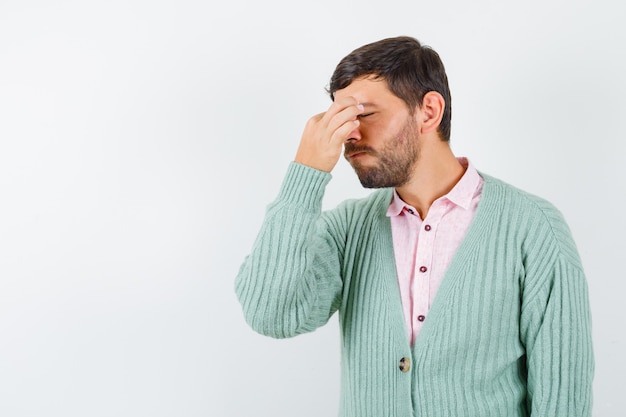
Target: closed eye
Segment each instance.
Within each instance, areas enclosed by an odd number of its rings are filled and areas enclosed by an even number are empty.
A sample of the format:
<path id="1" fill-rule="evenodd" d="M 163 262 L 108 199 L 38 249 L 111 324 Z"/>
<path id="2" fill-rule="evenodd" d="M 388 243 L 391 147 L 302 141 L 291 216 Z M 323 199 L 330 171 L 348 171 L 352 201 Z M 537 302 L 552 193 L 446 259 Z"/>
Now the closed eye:
<path id="1" fill-rule="evenodd" d="M 366 113 L 358 115 L 357 117 L 360 118 L 364 118 L 370 116 L 374 114 L 374 112 L 369 112 L 371 113 Z"/>

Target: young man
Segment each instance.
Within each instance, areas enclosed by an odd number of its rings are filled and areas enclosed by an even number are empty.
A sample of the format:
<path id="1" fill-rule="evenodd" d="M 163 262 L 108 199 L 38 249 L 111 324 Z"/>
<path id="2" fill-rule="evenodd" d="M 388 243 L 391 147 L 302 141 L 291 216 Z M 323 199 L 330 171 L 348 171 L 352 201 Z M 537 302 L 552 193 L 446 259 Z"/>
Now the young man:
<path id="1" fill-rule="evenodd" d="M 589 309 L 585 276 L 574 242 L 560 213 L 549 203 L 477 171 L 466 158 L 455 158 L 449 146 L 451 111 L 449 89 L 444 67 L 436 52 L 410 37 L 397 37 L 365 45 L 345 57 L 336 68 L 330 83 L 331 107 L 307 122 L 299 148 L 276 200 L 269 206 L 259 235 L 236 280 L 236 291 L 249 324 L 258 332 L 281 339 L 317 329 L 338 310 L 342 337 L 342 385 L 340 417 L 478 416 L 590 416 L 593 366 Z M 364 199 L 346 201 L 332 211 L 321 212 L 324 189 L 343 150 L 364 187 L 382 188 Z"/>

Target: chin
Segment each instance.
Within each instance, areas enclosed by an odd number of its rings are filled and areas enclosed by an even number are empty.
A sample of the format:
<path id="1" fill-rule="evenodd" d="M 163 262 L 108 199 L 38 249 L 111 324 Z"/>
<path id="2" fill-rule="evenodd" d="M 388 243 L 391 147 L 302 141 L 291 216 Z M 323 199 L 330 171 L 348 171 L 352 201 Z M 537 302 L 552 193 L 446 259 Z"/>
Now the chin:
<path id="1" fill-rule="evenodd" d="M 398 170 L 399 171 L 370 168 L 365 168 L 361 166 L 353 167 L 361 184 L 365 188 L 369 188 L 374 189 L 383 188 L 400 187 L 408 182 L 409 178 L 404 171 Z"/>
<path id="2" fill-rule="evenodd" d="M 380 173 L 372 170 L 362 170 L 356 172 L 359 180 L 361 184 L 364 188 L 374 189 L 381 188 L 385 188 L 394 186 L 381 177 Z"/>

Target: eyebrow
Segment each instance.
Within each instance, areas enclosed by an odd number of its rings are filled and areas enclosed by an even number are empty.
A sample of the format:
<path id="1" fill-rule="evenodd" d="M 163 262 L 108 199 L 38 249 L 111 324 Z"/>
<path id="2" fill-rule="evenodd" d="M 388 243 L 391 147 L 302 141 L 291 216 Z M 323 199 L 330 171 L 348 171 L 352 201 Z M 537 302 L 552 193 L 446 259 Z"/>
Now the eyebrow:
<path id="1" fill-rule="evenodd" d="M 366 102 L 361 102 L 363 103 L 358 103 L 364 106 L 365 107 L 377 107 L 374 103 Z"/>

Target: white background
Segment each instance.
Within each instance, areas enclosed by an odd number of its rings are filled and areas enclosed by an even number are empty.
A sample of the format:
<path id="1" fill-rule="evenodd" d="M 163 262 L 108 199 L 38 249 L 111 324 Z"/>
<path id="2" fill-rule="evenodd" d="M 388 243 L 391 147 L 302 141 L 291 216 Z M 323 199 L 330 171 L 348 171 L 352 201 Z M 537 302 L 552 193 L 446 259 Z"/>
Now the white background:
<path id="1" fill-rule="evenodd" d="M 39 416 L 333 416 L 338 412 L 339 342 L 336 318 L 314 333 L 287 340 L 273 340 L 253 333 L 245 324 L 233 290 L 234 277 L 260 226 L 265 206 L 274 198 L 307 119 L 330 105 L 324 90 L 337 62 L 357 46 L 389 36 L 411 35 L 438 50 L 447 68 L 453 96 L 452 148 L 457 155 L 467 155 L 479 169 L 548 199 L 563 211 L 577 242 L 588 277 L 593 314 L 596 363 L 594 416 L 621 416 L 626 408 L 623 377 L 626 372 L 624 253 L 626 187 L 624 174 L 626 93 L 626 14 L 621 1 L 351 1 L 325 0 L 305 3 L 281 1 L 12 1 L 0 0 L 0 415 L 4 417 Z M 336 170 L 324 203 L 327 209 L 346 198 L 367 195 L 343 159 Z"/>

